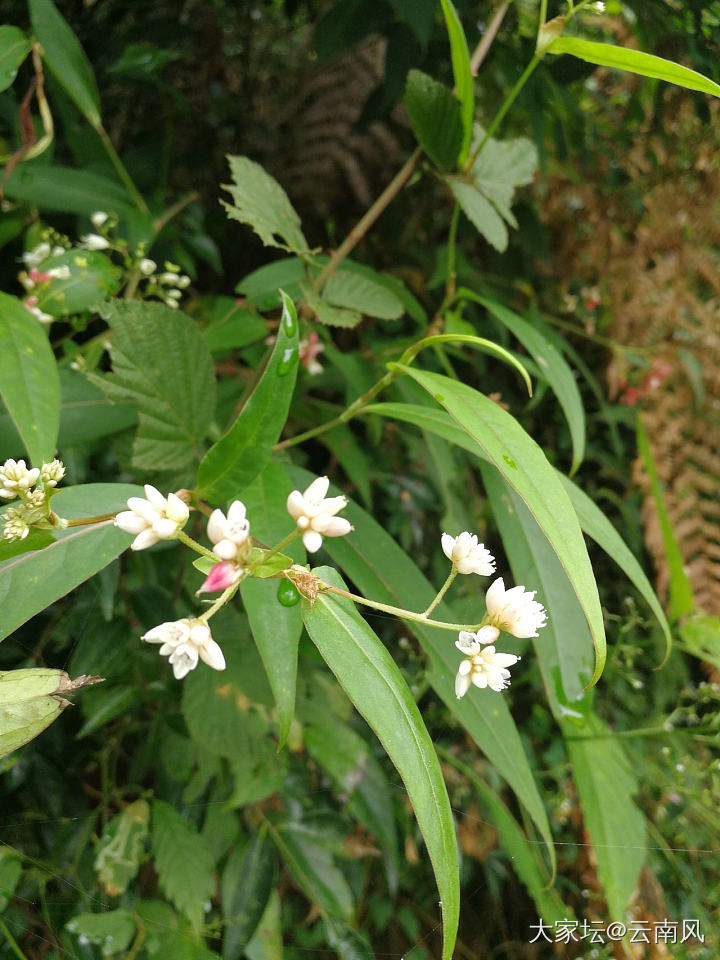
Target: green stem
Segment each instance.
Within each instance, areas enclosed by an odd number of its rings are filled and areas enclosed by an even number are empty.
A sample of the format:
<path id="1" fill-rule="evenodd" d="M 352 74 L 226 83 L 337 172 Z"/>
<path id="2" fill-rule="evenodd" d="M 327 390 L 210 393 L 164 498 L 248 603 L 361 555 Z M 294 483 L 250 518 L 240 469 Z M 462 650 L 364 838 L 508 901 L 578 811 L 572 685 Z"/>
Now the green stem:
<path id="1" fill-rule="evenodd" d="M 225 589 L 218 599 L 197 619 L 205 623 L 233 597 L 239 586 L 239 582 L 237 582 Z"/>
<path id="2" fill-rule="evenodd" d="M 458 571 L 454 564 L 448 577 L 440 590 L 432 602 L 422 615 L 423 617 L 427 617 L 435 608 L 440 602 L 457 576 Z"/>
<path id="3" fill-rule="evenodd" d="M 29 960 L 23 952 L 4 921 L 0 917 L 0 931 L 4 934 L 7 944 L 18 959 L 19 960 Z"/>
<path id="4" fill-rule="evenodd" d="M 178 530 L 177 535 L 177 539 L 195 551 L 216 563 L 221 562 L 219 557 L 216 556 L 213 552 L 196 541 L 188 535 L 182 530 Z"/>
<path id="5" fill-rule="evenodd" d="M 445 301 L 452 301 L 455 295 L 456 277 L 455 263 L 456 259 L 456 238 L 460 208 L 456 200 L 454 204 L 453 209 L 448 237 L 446 282 Z"/>
<path id="6" fill-rule="evenodd" d="M 269 558 L 278 553 L 297 538 L 302 535 L 302 531 L 297 527 L 285 537 L 268 552 L 264 554 L 260 562 L 265 563 Z"/>
<path id="7" fill-rule="evenodd" d="M 375 601 L 370 600 L 329 584 L 320 581 L 319 586 L 322 591 L 328 591 L 344 597 L 358 603 L 396 616 L 402 619 L 420 623 L 426 626 L 457 632 L 461 631 L 476 632 L 483 624 L 466 625 L 468 624 L 449 623 L 429 619 L 424 613 L 417 613 L 401 608 Z"/>
<path id="8" fill-rule="evenodd" d="M 149 214 L 149 209 L 144 199 L 137 189 L 122 161 L 116 151 L 108 134 L 100 124 L 96 130 L 108 156 L 120 179 L 132 197 L 137 207 L 145 214 Z"/>

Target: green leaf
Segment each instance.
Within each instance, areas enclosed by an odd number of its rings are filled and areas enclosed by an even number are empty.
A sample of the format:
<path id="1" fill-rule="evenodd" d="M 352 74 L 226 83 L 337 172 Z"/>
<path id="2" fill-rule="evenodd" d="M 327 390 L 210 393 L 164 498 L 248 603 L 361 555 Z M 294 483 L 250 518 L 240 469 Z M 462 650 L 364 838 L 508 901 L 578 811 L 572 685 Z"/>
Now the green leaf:
<path id="1" fill-rule="evenodd" d="M 493 206 L 474 184 L 465 179 L 458 176 L 447 176 L 446 182 L 462 210 L 481 235 L 499 252 L 504 252 L 508 243 L 508 231 L 502 219 Z"/>
<path id="2" fill-rule="evenodd" d="M 218 306 L 223 306 L 219 318 L 203 330 L 203 335 L 210 350 L 214 352 L 227 352 L 234 349 L 239 349 L 265 338 L 267 334 L 267 328 L 265 322 L 254 311 L 245 309 L 230 298 L 218 298 Z"/>
<path id="3" fill-rule="evenodd" d="M 358 710 L 373 729 L 403 779 L 432 862 L 442 903 L 443 931 L 443 960 L 450 960 L 455 942 L 459 910 L 458 856 L 451 810 L 440 768 L 431 740 L 414 700 L 397 666 L 385 647 L 351 602 L 328 592 L 320 594 L 311 607 L 303 601 L 303 618 L 310 637 Z M 314 571 L 323 581 L 341 588 L 346 586 L 333 568 L 321 567 Z"/>
<path id="4" fill-rule="evenodd" d="M 560 471 L 556 471 L 556 475 L 565 488 L 579 519 L 583 531 L 592 539 L 617 563 L 651 608 L 663 631 L 669 649 L 671 641 L 670 628 L 661 606 L 647 577 L 639 563 L 605 515 L 583 491 Z M 414 424 L 421 429 L 434 433 L 485 461 L 490 462 L 488 454 L 442 410 L 413 404 L 394 403 L 370 404 L 363 409 L 363 413 L 390 417 Z"/>
<path id="5" fill-rule="evenodd" d="M 55 451 L 59 426 L 60 384 L 56 363 L 45 330 L 17 298 L 0 292 L 0 394 L 19 432 L 31 461 L 37 466 L 52 459 Z"/>
<path id="6" fill-rule="evenodd" d="M 297 376 L 298 360 L 298 323 L 294 305 L 287 295 L 283 295 L 284 306 L 275 344 L 263 374 L 233 424 L 224 436 L 208 450 L 201 462 L 198 474 L 197 491 L 200 497 L 216 501 L 232 498 L 253 481 L 268 461 L 285 424 Z"/>
<path id="7" fill-rule="evenodd" d="M 458 343 L 468 345 L 492 355 L 498 356 L 517 370 L 522 376 L 530 396 L 532 396 L 532 384 L 528 372 L 521 362 L 511 353 L 493 341 L 473 335 L 460 333 L 450 333 L 430 336 L 415 343 L 401 356 L 400 363 L 410 363 L 420 350 L 430 346 L 442 343 Z"/>
<path id="8" fill-rule="evenodd" d="M 272 847 L 268 842 L 264 832 L 259 832 L 251 840 L 246 849 L 238 847 L 230 855 L 223 871 L 221 886 L 222 911 L 224 927 L 222 957 L 226 960 L 240 960 L 248 943 L 255 932 L 266 908 L 272 891 L 275 868 L 275 859 Z"/>
<path id="9" fill-rule="evenodd" d="M 20 854 L 14 850 L 4 846 L 0 851 L 0 914 L 5 910 L 13 896 L 16 887 L 22 873 L 22 865 Z"/>
<path id="10" fill-rule="evenodd" d="M 233 204 L 222 201 L 229 217 L 251 226 L 266 246 L 272 246 L 298 253 L 308 252 L 308 245 L 302 232 L 300 220 L 282 187 L 258 164 L 246 157 L 228 156 L 233 185 L 222 185 L 232 196 Z"/>
<path id="11" fill-rule="evenodd" d="M 396 320 L 404 314 L 403 302 L 389 289 L 367 276 L 353 271 L 341 269 L 328 279 L 323 289 L 323 298 L 335 307 L 346 308 L 373 317 L 389 320 Z"/>
<path id="12" fill-rule="evenodd" d="M 30 533 L 22 540 L 12 542 L 5 540 L 0 540 L 0 563 L 24 553 L 41 550 L 55 542 L 55 537 L 48 530 L 32 529 Z M 1 516 L 3 511 L 0 511 Z"/>
<path id="13" fill-rule="evenodd" d="M 285 290 L 292 300 L 297 300 L 300 296 L 300 282 L 306 278 L 305 264 L 299 257 L 289 257 L 264 265 L 245 277 L 235 286 L 235 291 L 243 295 L 247 301 L 261 311 L 273 310 L 283 305 L 279 290 Z"/>
<path id="14" fill-rule="evenodd" d="M 113 526 L 111 519 L 100 523 L 55 531 L 57 540 L 43 550 L 23 554 L 0 564 L 0 641 L 25 622 L 92 576 L 112 561 L 129 546 L 132 536 Z M 60 516 L 71 520 L 124 510 L 128 497 L 142 495 L 142 488 L 128 484 L 88 484 L 61 489 L 53 497 L 53 510 Z"/>
<path id="15" fill-rule="evenodd" d="M 98 842 L 95 852 L 95 869 L 99 881 L 109 896 L 114 897 L 125 892 L 130 882 L 136 875 L 140 865 L 149 831 L 150 808 L 146 800 L 140 799 L 128 805 L 107 824 Z"/>
<path id="16" fill-rule="evenodd" d="M 450 43 L 452 64 L 455 83 L 455 93 L 461 105 L 461 117 L 464 134 L 460 150 L 457 156 L 457 164 L 462 164 L 468 156 L 472 136 L 474 109 L 474 93 L 469 51 L 463 28 L 455 8 L 450 0 L 440 0 L 444 15 Z"/>
<path id="17" fill-rule="evenodd" d="M 328 944 L 341 960 L 374 960 L 374 954 L 371 946 L 366 937 L 335 918 L 324 917 L 323 922 Z"/>
<path id="18" fill-rule="evenodd" d="M 283 960 L 282 919 L 281 915 L 280 902 L 277 891 L 273 891 L 254 935 L 244 951 L 248 960 Z"/>
<path id="19" fill-rule="evenodd" d="M 125 218 L 131 210 L 131 199 L 122 186 L 110 179 L 87 170 L 80 170 L 34 161 L 18 165 L 9 176 L 3 190 L 9 197 L 35 205 L 43 209 L 91 216 L 97 210 L 110 212 Z"/>
<path id="20" fill-rule="evenodd" d="M 80 682 L 76 687 L 64 671 L 40 668 L 0 672 L 0 759 L 14 751 L 41 733 L 62 711 L 70 703 L 62 696 L 80 687 Z"/>
<path id="21" fill-rule="evenodd" d="M 592 635 L 596 662 L 590 685 L 596 684 L 602 672 L 606 656 L 606 644 L 602 614 L 595 580 L 580 526 L 567 494 L 542 450 L 513 417 L 483 394 L 466 385 L 443 376 L 414 368 L 391 364 L 391 368 L 410 375 L 436 400 L 443 405 L 455 422 L 473 438 L 525 503 L 553 548 L 575 591 Z"/>
<path id="22" fill-rule="evenodd" d="M 0 27 L 0 92 L 8 88 L 14 81 L 19 67 L 25 59 L 31 49 L 31 45 L 23 31 L 14 26 L 4 25 Z"/>
<path id="23" fill-rule="evenodd" d="M 47 286 L 38 288 L 37 293 L 38 301 L 37 306 L 42 310 L 57 318 L 65 317 L 82 312 L 99 300 L 104 300 L 114 295 L 121 287 L 123 272 L 101 252 L 72 250 L 43 262 L 39 267 L 40 271 L 44 272 L 57 267 L 67 266 L 72 273 L 68 279 L 53 279 Z"/>
<path id="24" fill-rule="evenodd" d="M 613 45 L 564 36 L 555 40 L 548 49 L 549 53 L 560 55 L 566 53 L 588 62 L 603 66 L 620 69 L 644 76 L 665 81 L 689 89 L 720 96 L 720 86 L 700 73 L 668 60 L 643 52 Z"/>
<path id="25" fill-rule="evenodd" d="M 248 579 L 241 584 L 241 594 L 254 638 L 264 665 L 277 707 L 279 734 L 278 748 L 282 747 L 287 739 L 294 714 L 297 676 L 298 645 L 302 629 L 302 616 L 299 604 L 288 607 L 278 601 L 278 589 L 287 581 Z M 285 504 L 292 485 L 284 468 L 270 462 L 249 488 L 242 491 L 240 497 L 247 509 L 253 536 L 272 547 L 292 530 L 292 522 L 287 513 Z M 305 552 L 301 541 L 296 541 L 285 548 L 294 562 L 305 563 Z"/>
<path id="26" fill-rule="evenodd" d="M 352 893 L 343 874 L 335 865 L 331 854 L 327 847 L 319 844 L 311 834 L 304 830 L 302 823 L 288 822 L 268 825 L 269 833 L 280 854 L 300 888 L 312 903 L 331 916 L 349 920 L 353 911 Z"/>
<path id="27" fill-rule="evenodd" d="M 419 70 L 412 69 L 408 75 L 405 97 L 405 104 L 413 131 L 421 147 L 441 170 L 446 170 L 454 167 L 462 148 L 464 136 L 461 104 L 453 93 L 445 86 Z"/>
<path id="28" fill-rule="evenodd" d="M 659 523 L 669 574 L 669 614 L 671 619 L 678 619 L 692 611 L 694 604 L 693 590 L 685 570 L 682 554 L 663 498 L 663 488 L 659 479 L 650 441 L 640 415 L 637 419 L 637 438 L 638 450 L 649 481 L 652 496 Z"/>
<path id="29" fill-rule="evenodd" d="M 114 301 L 100 306 L 101 315 L 110 323 L 113 335 L 109 348 L 114 373 L 99 377 L 91 377 L 109 396 L 138 402 L 139 426 L 133 446 L 133 464 L 140 469 L 159 471 L 176 471 L 185 469 L 202 456 L 202 442 L 213 418 L 215 403 L 215 386 L 213 362 L 207 346 L 194 323 L 180 311 L 171 309 L 160 303 Z"/>
<path id="30" fill-rule="evenodd" d="M 697 615 L 684 620 L 679 629 L 684 651 L 713 666 L 716 670 L 720 670 L 720 621 L 717 617 Z"/>
<path id="31" fill-rule="evenodd" d="M 60 85 L 72 99 L 91 126 L 97 130 L 101 127 L 100 106 L 97 88 L 92 68 L 76 37 L 51 0 L 28 0 L 29 11 L 34 32 L 43 49 L 43 58 Z"/>
<path id="32" fill-rule="evenodd" d="M 351 329 L 358 325 L 362 320 L 362 314 L 356 310 L 334 306 L 324 299 L 307 283 L 300 283 L 301 295 L 315 314 L 315 319 L 325 325 Z"/>
<path id="33" fill-rule="evenodd" d="M 157 799 L 152 801 L 152 839 L 153 859 L 160 886 L 167 897 L 188 919 L 197 933 L 201 931 L 204 915 L 204 904 L 214 894 L 213 859 L 205 841 L 192 824 L 168 804 Z"/>
<path id="34" fill-rule="evenodd" d="M 65 928 L 78 937 L 81 943 L 88 944 L 94 944 L 100 946 L 102 956 L 111 956 L 122 952 L 128 949 L 135 935 L 135 921 L 129 912 L 121 909 L 99 913 L 86 913 L 77 915 L 65 924 Z"/>
<path id="35" fill-rule="evenodd" d="M 562 408 L 569 426 L 573 448 L 573 459 L 571 469 L 571 474 L 576 471 L 583 459 L 585 444 L 585 419 L 581 396 L 573 372 L 561 354 L 543 333 L 502 305 L 474 293 L 466 288 L 458 290 L 458 298 L 468 299 L 483 306 L 516 336 L 536 361 Z"/>
<path id="36" fill-rule="evenodd" d="M 646 829 L 644 816 L 632 798 L 639 788 L 629 759 L 620 742 L 600 719 L 593 716 L 581 731 L 570 720 L 564 724 L 565 740 L 572 765 L 573 777 L 579 796 L 584 825 L 591 837 L 597 864 L 598 877 L 603 887 L 610 917 L 624 917 L 646 857 Z"/>

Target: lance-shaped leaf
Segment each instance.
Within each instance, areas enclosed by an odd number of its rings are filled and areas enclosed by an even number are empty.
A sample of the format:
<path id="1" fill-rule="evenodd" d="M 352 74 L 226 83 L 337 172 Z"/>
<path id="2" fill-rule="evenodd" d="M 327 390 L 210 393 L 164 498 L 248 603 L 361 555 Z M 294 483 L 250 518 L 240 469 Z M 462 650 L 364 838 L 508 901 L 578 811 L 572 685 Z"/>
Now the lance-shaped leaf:
<path id="1" fill-rule="evenodd" d="M 78 170 L 56 164 L 45 164 L 41 162 L 28 162 L 19 166 L 9 175 L 3 191 L 9 197 L 36 205 L 43 209 L 82 214 L 88 216 L 98 210 L 111 212 L 125 218 L 132 213 L 131 199 L 123 187 L 109 178 L 86 169 Z"/>
<path id="2" fill-rule="evenodd" d="M 351 602 L 332 593 L 323 592 L 311 606 L 303 601 L 303 617 L 307 630 L 322 656 L 358 710 L 375 732 L 403 780 L 410 798 L 432 862 L 441 899 L 443 923 L 443 960 L 450 960 L 456 939 L 459 910 L 458 856 L 452 814 L 437 756 L 416 704 L 397 666 L 385 647 Z M 321 566 L 314 571 L 323 581 L 344 589 L 344 583 L 335 570 Z"/>
<path id="3" fill-rule="evenodd" d="M 279 747 L 284 744 L 288 736 L 294 713 L 297 673 L 297 650 L 302 628 L 302 617 L 299 604 L 286 606 L 278 598 L 279 586 L 284 586 L 288 582 L 253 578 L 242 581 L 241 594 L 255 641 L 263 661 L 277 707 L 279 731 Z M 290 533 L 293 525 L 285 506 L 292 484 L 285 470 L 277 464 L 269 463 L 251 486 L 242 491 L 240 498 L 246 506 L 253 536 L 270 547 Z M 299 540 L 283 549 L 297 563 L 305 563 L 305 550 Z"/>
<path id="4" fill-rule="evenodd" d="M 70 703 L 65 697 L 87 685 L 97 682 L 100 678 L 81 677 L 73 682 L 63 670 L 33 668 L 0 672 L 0 759 L 40 734 Z"/>
<path id="5" fill-rule="evenodd" d="M 0 394 L 21 437 L 31 461 L 37 466 L 53 458 L 59 428 L 60 384 L 57 366 L 45 331 L 42 326 L 17 298 L 0 292 Z"/>
<path id="6" fill-rule="evenodd" d="M 263 831 L 252 838 L 246 848 L 236 847 L 228 859 L 223 872 L 221 884 L 221 895 L 224 926 L 223 943 L 223 960 L 239 960 L 244 954 L 245 948 L 252 937 L 262 917 L 273 889 L 273 881 L 275 870 L 275 858 L 272 847 Z"/>
<path id="7" fill-rule="evenodd" d="M 441 0 L 442 7 L 451 48 L 451 58 L 455 83 L 455 93 L 461 105 L 461 117 L 464 134 L 457 158 L 458 164 L 462 164 L 468 156 L 472 135 L 474 108 L 474 93 L 469 51 L 463 28 L 456 10 L 451 0 Z"/>
<path id="8" fill-rule="evenodd" d="M 377 282 L 370 276 L 351 270 L 341 269 L 327 280 L 323 289 L 323 296 L 332 306 L 357 311 L 368 316 L 389 320 L 399 319 L 404 311 L 404 306 L 402 302 L 391 289 L 381 283 Z"/>
<path id="9" fill-rule="evenodd" d="M 580 38 L 563 36 L 555 40 L 548 48 L 548 52 L 556 55 L 569 54 L 591 63 L 623 70 L 643 76 L 662 80 L 689 89 L 720 96 L 720 85 L 694 70 L 651 54 L 614 45 L 585 40 Z"/>
<path id="10" fill-rule="evenodd" d="M 31 49 L 31 45 L 23 31 L 17 27 L 3 24 L 0 28 L 0 91 L 7 89 L 13 82 L 17 74 L 18 69 Z"/>
<path id="11" fill-rule="evenodd" d="M 198 476 L 197 491 L 202 498 L 218 501 L 236 496 L 255 479 L 269 460 L 274 445 L 278 439 L 286 420 L 297 376 L 298 362 L 298 324 L 294 305 L 288 296 L 283 293 L 283 311 L 275 344 L 265 369 L 234 423 L 225 435 L 208 450 L 200 465 Z"/>
<path id="12" fill-rule="evenodd" d="M 0 564 L 0 641 L 33 616 L 95 574 L 128 548 L 132 537 L 114 526 L 111 519 L 98 523 L 56 531 L 57 540 L 44 549 L 20 555 Z M 86 484 L 59 490 L 52 499 L 53 509 L 59 516 L 69 519 L 98 516 L 124 510 L 128 497 L 142 495 L 142 488 L 128 484 Z"/>
<path id="13" fill-rule="evenodd" d="M 297 253 L 308 252 L 308 245 L 302 232 L 300 220 L 281 185 L 258 164 L 246 157 L 229 155 L 228 160 L 233 181 L 232 185 L 222 185 L 233 197 L 233 203 L 222 202 L 229 217 L 251 226 L 266 246 L 274 246 Z"/>
<path id="14" fill-rule="evenodd" d="M 553 548 L 575 591 L 591 632 L 595 649 L 595 667 L 590 683 L 596 683 L 602 672 L 606 656 L 606 645 L 602 613 L 595 580 L 577 516 L 564 488 L 542 450 L 513 417 L 483 394 L 462 383 L 443 376 L 414 368 L 391 364 L 391 368 L 410 375 L 445 408 L 453 419 L 479 446 L 525 503 Z"/>

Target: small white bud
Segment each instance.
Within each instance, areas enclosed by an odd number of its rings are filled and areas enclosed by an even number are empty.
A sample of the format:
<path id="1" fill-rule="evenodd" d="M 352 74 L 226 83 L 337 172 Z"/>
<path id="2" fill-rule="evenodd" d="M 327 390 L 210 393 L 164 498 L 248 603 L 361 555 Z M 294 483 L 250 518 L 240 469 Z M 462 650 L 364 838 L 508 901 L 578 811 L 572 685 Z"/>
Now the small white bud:
<path id="1" fill-rule="evenodd" d="M 90 251 L 101 251 L 107 249 L 110 245 L 109 241 L 105 238 L 97 234 L 92 233 L 80 238 L 83 245 Z"/>
<path id="2" fill-rule="evenodd" d="M 90 218 L 92 223 L 96 230 L 101 228 L 105 223 L 108 219 L 108 213 L 101 211 L 97 211 L 92 214 Z"/>
<path id="3" fill-rule="evenodd" d="M 156 262 L 148 258 L 142 258 L 138 265 L 140 272 L 145 276 L 150 276 L 156 271 L 157 267 Z"/>

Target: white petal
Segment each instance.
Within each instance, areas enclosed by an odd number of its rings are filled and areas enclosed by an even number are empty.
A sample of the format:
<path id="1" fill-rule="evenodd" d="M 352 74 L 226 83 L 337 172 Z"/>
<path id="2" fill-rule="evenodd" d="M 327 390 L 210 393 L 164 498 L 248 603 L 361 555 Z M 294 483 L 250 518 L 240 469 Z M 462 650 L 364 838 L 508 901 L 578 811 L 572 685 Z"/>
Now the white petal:
<path id="1" fill-rule="evenodd" d="M 471 680 L 469 675 L 458 673 L 455 680 L 455 692 L 458 699 L 462 698 L 468 691 L 471 685 Z"/>
<path id="2" fill-rule="evenodd" d="M 216 543 L 226 538 L 226 519 L 224 513 L 219 509 L 215 509 L 212 513 L 207 524 L 207 535 L 211 542 Z"/>
<path id="3" fill-rule="evenodd" d="M 286 505 L 288 512 L 292 518 L 296 520 L 301 516 L 305 514 L 305 501 L 303 495 L 298 490 L 294 490 L 289 495 L 286 502 Z"/>
<path id="4" fill-rule="evenodd" d="M 328 517 L 324 516 L 314 519 L 311 525 L 313 529 L 329 537 L 337 537 L 346 535 L 354 529 L 350 523 L 345 518 L 337 517 Z M 318 524 L 319 519 L 322 523 Z"/>
<path id="5" fill-rule="evenodd" d="M 329 479 L 326 475 L 315 479 L 304 492 L 304 499 L 315 502 L 320 502 L 325 498 L 329 487 Z"/>
<path id="6" fill-rule="evenodd" d="M 197 666 L 197 662 L 193 662 L 187 658 L 183 658 L 176 661 L 171 660 L 173 668 L 173 672 L 176 679 L 180 680 L 182 679 Z"/>
<path id="7" fill-rule="evenodd" d="M 338 497 L 327 498 L 323 499 L 321 505 L 323 514 L 330 515 L 334 515 L 347 506 L 347 498 L 344 496 L 336 496 Z"/>
<path id="8" fill-rule="evenodd" d="M 444 532 L 441 537 L 441 545 L 444 553 L 449 560 L 453 561 L 453 550 L 455 543 L 455 538 Z"/>
<path id="9" fill-rule="evenodd" d="M 226 539 L 222 539 L 215 544 L 213 548 L 213 553 L 222 560 L 228 561 L 236 558 L 238 551 L 238 546 L 234 541 Z"/>
<path id="10" fill-rule="evenodd" d="M 168 518 L 162 517 L 154 521 L 152 528 L 153 531 L 159 539 L 171 539 L 176 535 L 178 527 L 177 523 Z"/>
<path id="11" fill-rule="evenodd" d="M 198 647 L 200 647 L 211 640 L 211 632 L 209 626 L 205 623 L 201 621 L 197 621 L 190 626 L 190 640 Z"/>
<path id="12" fill-rule="evenodd" d="M 132 497 L 128 499 L 127 504 L 131 511 L 136 513 L 147 521 L 148 524 L 152 524 L 162 513 L 155 508 L 149 501 L 139 497 Z"/>
<path id="13" fill-rule="evenodd" d="M 493 666 L 496 666 L 500 668 L 505 668 L 511 666 L 520 660 L 520 657 L 511 654 L 503 653 L 495 653 L 493 660 Z"/>
<path id="14" fill-rule="evenodd" d="M 124 511 L 116 515 L 114 522 L 117 527 L 126 532 L 135 535 L 140 533 L 147 528 L 148 524 L 143 518 L 133 511 Z"/>
<path id="15" fill-rule="evenodd" d="M 459 574 L 466 575 L 471 574 L 475 572 L 475 565 L 473 561 L 470 557 L 463 557 L 463 558 L 455 561 L 456 568 Z"/>
<path id="16" fill-rule="evenodd" d="M 203 646 L 199 648 L 199 653 L 200 657 L 207 665 L 216 670 L 220 671 L 225 669 L 226 665 L 224 656 L 220 647 L 215 640 L 209 639 Z"/>
<path id="17" fill-rule="evenodd" d="M 309 553 L 315 553 L 322 547 L 322 536 L 318 533 L 308 529 L 303 535 L 302 539 L 305 547 Z"/>
<path id="18" fill-rule="evenodd" d="M 154 545 L 159 539 L 152 529 L 146 529 L 139 534 L 131 544 L 131 549 L 135 551 L 146 549 Z"/>
<path id="19" fill-rule="evenodd" d="M 166 512 L 168 517 L 180 525 L 184 525 L 189 517 L 189 509 L 188 505 L 173 493 L 169 493 L 167 499 L 167 508 Z"/>
<path id="20" fill-rule="evenodd" d="M 242 524 L 246 519 L 246 507 L 241 501 L 237 500 L 233 502 L 228 510 L 227 517 L 230 524 Z"/>
<path id="21" fill-rule="evenodd" d="M 476 634 L 466 631 L 461 631 L 455 644 L 458 649 L 471 656 L 476 654 L 479 652 L 480 648 Z"/>
<path id="22" fill-rule="evenodd" d="M 486 593 L 485 599 L 487 611 L 490 617 L 494 617 L 502 610 L 505 594 L 504 582 L 502 577 L 495 580 L 488 589 Z"/>
<path id="23" fill-rule="evenodd" d="M 498 639 L 500 632 L 497 627 L 489 625 L 484 625 L 476 634 L 477 639 L 480 644 L 488 644 L 493 643 Z"/>
<path id="24" fill-rule="evenodd" d="M 144 487 L 145 494 L 148 501 L 159 510 L 165 510 L 167 506 L 166 498 L 162 495 L 158 489 L 149 484 L 145 484 Z"/>
<path id="25" fill-rule="evenodd" d="M 488 686 L 488 679 L 487 675 L 483 672 L 474 671 L 471 677 L 471 682 L 479 688 L 483 689 Z"/>
<path id="26" fill-rule="evenodd" d="M 169 643 L 175 645 L 188 638 L 189 632 L 187 621 L 183 620 L 179 621 L 170 621 L 164 622 L 148 631 L 141 639 L 147 642 L 156 643 Z"/>
<path id="27" fill-rule="evenodd" d="M 473 665 L 471 661 L 465 658 L 460 664 L 458 669 L 458 673 L 463 675 L 467 675 L 471 673 L 473 668 Z"/>

